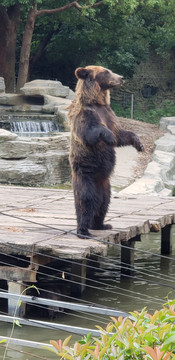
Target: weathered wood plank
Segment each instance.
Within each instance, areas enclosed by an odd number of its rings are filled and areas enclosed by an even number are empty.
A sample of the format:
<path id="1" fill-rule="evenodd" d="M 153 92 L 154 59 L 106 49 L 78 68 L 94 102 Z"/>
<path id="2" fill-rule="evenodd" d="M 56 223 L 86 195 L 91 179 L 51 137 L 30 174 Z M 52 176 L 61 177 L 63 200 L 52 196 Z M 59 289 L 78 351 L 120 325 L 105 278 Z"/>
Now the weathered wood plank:
<path id="1" fill-rule="evenodd" d="M 33 188 L 27 188 L 11 186 L 0 186 L 1 209 L 0 218 L 0 250 L 5 253 L 10 254 L 28 255 L 33 249 L 38 252 L 48 254 L 64 258 L 73 258 L 79 260 L 84 257 L 90 256 L 94 254 L 106 254 L 108 246 L 123 241 L 127 241 L 150 231 L 159 231 L 169 225 L 175 223 L 175 198 L 146 197 L 120 198 L 113 196 L 107 216 L 106 221 L 111 223 L 114 227 L 109 231 L 91 231 L 95 239 L 79 239 L 76 235 L 76 221 L 73 192 L 70 190 L 64 190 Z"/>
<path id="2" fill-rule="evenodd" d="M 164 255 L 169 255 L 171 253 L 172 249 L 172 243 L 171 239 L 172 241 L 171 234 L 171 225 L 167 225 L 161 229 L 161 254 Z"/>

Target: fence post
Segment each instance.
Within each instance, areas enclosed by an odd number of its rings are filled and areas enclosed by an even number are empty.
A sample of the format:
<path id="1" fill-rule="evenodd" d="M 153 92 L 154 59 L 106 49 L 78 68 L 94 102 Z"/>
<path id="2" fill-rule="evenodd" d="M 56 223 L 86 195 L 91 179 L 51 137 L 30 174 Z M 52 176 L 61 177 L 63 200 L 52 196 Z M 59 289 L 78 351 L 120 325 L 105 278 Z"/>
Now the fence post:
<path id="1" fill-rule="evenodd" d="M 131 97 L 131 119 L 133 119 L 134 107 L 134 95 L 132 92 Z"/>

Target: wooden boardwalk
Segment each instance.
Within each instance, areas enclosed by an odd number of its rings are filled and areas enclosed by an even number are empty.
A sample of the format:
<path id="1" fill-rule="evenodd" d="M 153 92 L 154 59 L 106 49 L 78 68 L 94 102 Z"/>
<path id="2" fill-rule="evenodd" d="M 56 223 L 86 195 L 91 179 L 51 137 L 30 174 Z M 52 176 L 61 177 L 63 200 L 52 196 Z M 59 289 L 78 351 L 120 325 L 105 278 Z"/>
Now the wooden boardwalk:
<path id="1" fill-rule="evenodd" d="M 113 229 L 109 231 L 91 231 L 101 242 L 94 239 L 79 239 L 76 235 L 76 220 L 73 194 L 71 190 L 58 190 L 39 188 L 31 188 L 8 186 L 0 186 L 1 211 L 0 212 L 0 249 L 7 253 L 15 253 L 23 255 L 27 255 L 35 246 L 35 251 L 49 255 L 54 255 L 59 257 L 79 259 L 92 254 L 105 253 L 107 247 L 103 243 L 104 239 L 116 243 L 130 240 L 136 237 L 151 231 L 157 231 L 167 226 L 175 223 L 175 197 L 170 197 L 162 198 L 158 197 L 120 198 L 113 196 L 107 216 L 106 221 L 112 223 Z"/>
<path id="2" fill-rule="evenodd" d="M 117 244 L 128 245 L 121 251 L 122 261 L 129 264 L 133 262 L 131 252 L 135 242 L 140 240 L 140 236 L 151 231 L 161 231 L 162 237 L 162 254 L 169 254 L 171 250 L 171 225 L 175 223 L 175 198 L 171 197 L 161 198 L 157 197 L 119 198 L 112 196 L 110 207 L 106 218 L 113 226 L 113 230 L 103 231 L 91 231 L 95 237 L 94 239 L 79 239 L 76 235 L 76 220 L 73 194 L 71 190 L 61 190 L 7 186 L 0 185 L 0 192 L 1 205 L 0 218 L 0 254 L 10 255 L 25 256 L 29 261 L 29 268 L 24 268 L 5 266 L 0 266 L 0 279 L 4 279 L 10 282 L 15 280 L 32 282 L 36 281 L 36 275 L 39 265 L 46 264 L 50 262 L 52 256 L 64 259 L 71 259 L 80 264 L 85 264 L 78 271 L 80 276 L 85 277 L 85 268 L 86 258 L 107 254 L 107 249 L 110 244 Z"/>
<path id="3" fill-rule="evenodd" d="M 109 231 L 90 231 L 98 239 L 79 239 L 76 235 L 76 218 L 75 214 L 73 194 L 71 190 L 60 190 L 7 186 L 0 186 L 1 211 L 0 212 L 0 249 L 7 253 L 15 253 L 23 255 L 28 254 L 35 246 L 35 250 L 45 254 L 59 256 L 57 257 L 80 259 L 86 256 L 105 252 L 106 246 L 102 241 L 107 240 L 113 243 L 119 243 L 122 241 L 128 241 L 136 237 L 151 231 L 158 231 L 167 226 L 175 223 L 175 197 L 169 197 L 163 198 L 157 197 L 150 197 L 144 196 L 136 198 L 118 198 L 114 195 L 112 198 L 106 221 L 112 223 L 113 229 Z"/>

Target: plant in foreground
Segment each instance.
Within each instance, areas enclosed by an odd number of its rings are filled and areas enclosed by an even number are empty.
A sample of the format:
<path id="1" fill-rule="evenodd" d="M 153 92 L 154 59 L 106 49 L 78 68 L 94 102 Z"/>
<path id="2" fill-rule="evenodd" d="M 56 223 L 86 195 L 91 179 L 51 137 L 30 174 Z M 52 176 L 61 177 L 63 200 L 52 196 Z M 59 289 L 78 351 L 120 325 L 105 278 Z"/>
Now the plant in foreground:
<path id="1" fill-rule="evenodd" d="M 11 338 L 13 337 L 14 329 L 15 329 L 15 325 L 19 326 L 19 327 L 21 326 L 19 322 L 20 321 L 16 319 L 17 308 L 18 309 L 21 305 L 22 301 L 21 300 L 21 295 L 22 295 L 29 289 L 34 288 L 39 294 L 39 291 L 35 285 L 32 285 L 24 289 L 22 293 L 21 293 L 17 302 L 16 307 L 14 312 L 12 328 L 10 333 L 10 337 L 9 337 L 8 341 L 4 340 L 0 341 L 0 345 L 1 343 L 5 343 L 5 349 L 4 353 L 3 358 L 2 360 L 5 360 L 6 358 L 7 352 Z"/>
<path id="2" fill-rule="evenodd" d="M 82 359 L 87 360 L 110 360 L 117 359 L 121 360 L 130 359 L 142 360 L 140 359 L 157 360 L 175 360 L 175 300 L 167 302 L 160 311 L 156 310 L 153 315 L 149 314 L 145 307 L 140 313 L 136 311 L 130 313 L 129 317 L 125 318 L 121 317 L 116 318 L 112 317 L 105 329 L 98 326 L 97 327 L 102 335 L 98 338 L 92 337 L 91 334 L 70 346 L 68 344 L 72 336 L 67 337 L 64 341 L 60 340 L 57 343 L 54 339 L 49 342 L 54 346 L 56 355 L 61 358 L 71 360 L 75 359 L 80 360 Z"/>

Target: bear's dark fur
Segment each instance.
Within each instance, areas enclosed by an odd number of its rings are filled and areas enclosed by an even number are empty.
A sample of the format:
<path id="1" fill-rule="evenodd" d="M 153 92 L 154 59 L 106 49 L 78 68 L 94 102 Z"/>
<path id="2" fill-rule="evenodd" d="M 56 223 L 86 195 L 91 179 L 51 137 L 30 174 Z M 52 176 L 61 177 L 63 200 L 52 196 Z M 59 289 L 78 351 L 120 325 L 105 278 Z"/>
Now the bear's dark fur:
<path id="1" fill-rule="evenodd" d="M 115 86 L 120 86 L 123 82 L 123 78 L 109 70 L 99 66 L 86 66 L 88 67 L 76 69 L 75 74 L 78 80 L 76 88 L 75 98 L 72 103 L 69 110 L 69 117 L 71 129 L 70 163 L 72 171 L 72 179 L 75 201 L 75 205 L 77 217 L 77 235 L 81 238 L 85 238 L 91 236 L 88 229 L 111 229 L 111 224 L 104 224 L 104 220 L 110 200 L 110 182 L 109 180 L 115 164 L 115 152 L 114 147 L 117 146 L 133 145 L 138 151 L 142 151 L 143 147 L 138 138 L 133 132 L 122 130 L 115 115 L 110 106 L 110 96 L 109 89 Z"/>

